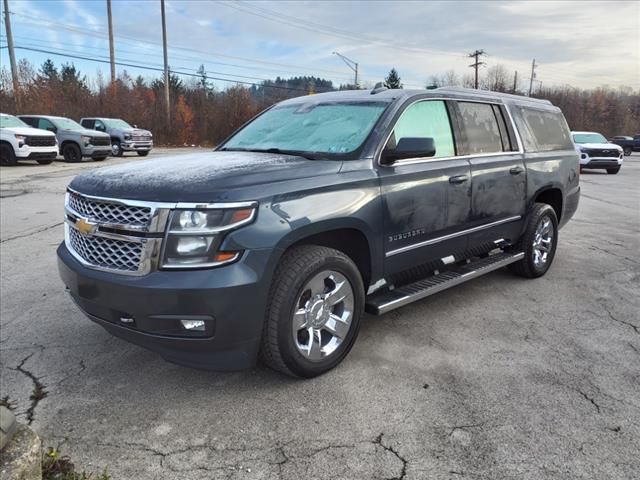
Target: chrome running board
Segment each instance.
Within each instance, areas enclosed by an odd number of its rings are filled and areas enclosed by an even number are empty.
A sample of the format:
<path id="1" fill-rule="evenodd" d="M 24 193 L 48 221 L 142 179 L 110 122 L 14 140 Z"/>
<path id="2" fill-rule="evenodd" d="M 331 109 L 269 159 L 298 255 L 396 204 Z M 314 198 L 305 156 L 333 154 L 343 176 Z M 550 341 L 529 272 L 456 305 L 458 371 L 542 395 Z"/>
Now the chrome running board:
<path id="1" fill-rule="evenodd" d="M 365 308 L 368 313 L 380 315 L 413 302 L 417 301 L 480 276 L 518 261 L 524 258 L 524 252 L 512 253 L 503 252 L 480 259 L 454 269 L 437 274 L 407 285 L 391 290 L 375 293 L 367 298 Z"/>

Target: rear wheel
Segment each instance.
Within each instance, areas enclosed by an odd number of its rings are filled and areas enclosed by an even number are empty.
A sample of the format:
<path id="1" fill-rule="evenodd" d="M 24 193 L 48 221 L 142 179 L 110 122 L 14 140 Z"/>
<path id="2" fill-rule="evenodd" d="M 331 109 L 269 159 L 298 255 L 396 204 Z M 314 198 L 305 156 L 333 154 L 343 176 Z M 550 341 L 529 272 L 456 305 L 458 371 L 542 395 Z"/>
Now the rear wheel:
<path id="1" fill-rule="evenodd" d="M 624 147 L 624 155 L 626 156 L 630 156 L 632 153 L 632 148 L 630 147 Z"/>
<path id="2" fill-rule="evenodd" d="M 620 171 L 620 167 L 615 167 L 617 168 L 611 168 L 607 169 L 607 173 L 610 174 L 616 174 Z"/>
<path id="3" fill-rule="evenodd" d="M 16 166 L 17 162 L 13 148 L 8 144 L 0 144 L 0 164 L 8 166 Z"/>
<path id="4" fill-rule="evenodd" d="M 308 378 L 322 374 L 338 365 L 349 352 L 357 336 L 364 307 L 364 287 L 359 271 L 351 259 L 339 251 L 324 247 L 310 245 L 298 247 L 286 252 L 276 270 L 269 296 L 261 351 L 261 355 L 266 364 L 275 369 L 292 376 Z"/>
<path id="5" fill-rule="evenodd" d="M 82 161 L 82 155 L 81 150 L 79 146 L 73 143 L 67 143 L 63 148 L 63 155 L 64 159 L 68 162 L 75 163 Z"/>
<path id="6" fill-rule="evenodd" d="M 549 204 L 536 203 L 533 208 L 528 218 L 524 234 L 514 249 L 524 251 L 523 259 L 509 266 L 510 270 L 518 275 L 529 278 L 536 278 L 545 274 L 550 267 L 555 255 L 558 238 L 558 220 L 554 210 Z"/>
<path id="7" fill-rule="evenodd" d="M 149 151 L 137 151 L 137 153 L 138 155 L 143 157 L 148 155 L 149 153 Z"/>

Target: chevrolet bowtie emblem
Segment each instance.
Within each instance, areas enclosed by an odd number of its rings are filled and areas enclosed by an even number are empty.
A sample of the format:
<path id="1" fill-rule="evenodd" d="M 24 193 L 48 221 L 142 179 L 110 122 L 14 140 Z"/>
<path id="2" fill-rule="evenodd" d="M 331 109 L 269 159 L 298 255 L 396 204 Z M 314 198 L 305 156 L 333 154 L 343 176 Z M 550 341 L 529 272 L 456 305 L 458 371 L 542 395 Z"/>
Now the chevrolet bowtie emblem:
<path id="1" fill-rule="evenodd" d="M 75 227 L 81 234 L 85 235 L 94 234 L 97 230 L 97 224 L 83 218 L 78 218 L 75 222 Z"/>

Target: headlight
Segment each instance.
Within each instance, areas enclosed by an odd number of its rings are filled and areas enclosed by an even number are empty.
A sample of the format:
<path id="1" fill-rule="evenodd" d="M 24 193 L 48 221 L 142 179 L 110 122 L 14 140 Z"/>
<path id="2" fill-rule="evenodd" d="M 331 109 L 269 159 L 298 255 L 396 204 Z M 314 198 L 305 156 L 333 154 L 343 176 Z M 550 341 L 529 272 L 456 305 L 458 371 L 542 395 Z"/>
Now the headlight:
<path id="1" fill-rule="evenodd" d="M 125 140 L 130 140 L 132 138 L 130 134 L 125 134 L 124 137 Z"/>
<path id="2" fill-rule="evenodd" d="M 168 231 L 165 240 L 162 268 L 199 268 L 217 266 L 235 261 L 242 252 L 238 251 L 225 252 L 219 249 L 224 237 L 224 233 L 252 222 L 256 214 L 256 205 L 222 208 L 177 209 L 171 212 Z"/>
<path id="3" fill-rule="evenodd" d="M 91 137 L 89 136 L 81 136 L 81 141 L 85 144 L 83 145 L 88 146 L 91 142 Z"/>
<path id="4" fill-rule="evenodd" d="M 27 137 L 23 135 L 15 134 L 15 137 L 18 143 L 18 148 L 22 148 Z"/>

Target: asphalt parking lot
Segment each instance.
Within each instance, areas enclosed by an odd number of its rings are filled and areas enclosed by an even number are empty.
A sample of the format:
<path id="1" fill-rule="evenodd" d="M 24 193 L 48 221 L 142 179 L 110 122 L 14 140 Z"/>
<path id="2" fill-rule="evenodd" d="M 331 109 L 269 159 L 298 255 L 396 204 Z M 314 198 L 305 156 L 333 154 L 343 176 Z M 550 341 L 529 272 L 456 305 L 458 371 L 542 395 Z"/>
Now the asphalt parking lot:
<path id="1" fill-rule="evenodd" d="M 138 160 L 135 156 L 92 163 L 0 168 L 1 266 L 0 332 L 1 394 L 23 422 L 30 423 L 48 445 L 61 447 L 81 469 L 97 471 L 107 467 L 114 480 L 127 479 L 510 479 L 640 479 L 640 154 L 633 154 L 617 176 L 598 171 L 581 175 L 582 197 L 576 217 L 562 230 L 554 265 L 544 278 L 526 281 L 502 270 L 381 317 L 366 317 L 354 349 L 341 366 L 320 378 L 298 382 L 262 367 L 238 373 L 217 373 L 188 369 L 165 362 L 159 356 L 115 338 L 82 316 L 64 291 L 57 273 L 55 250 L 62 238 L 63 195 L 66 185 L 79 170 Z M 150 158 L 169 153 L 158 149 Z"/>

